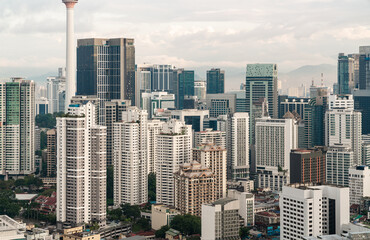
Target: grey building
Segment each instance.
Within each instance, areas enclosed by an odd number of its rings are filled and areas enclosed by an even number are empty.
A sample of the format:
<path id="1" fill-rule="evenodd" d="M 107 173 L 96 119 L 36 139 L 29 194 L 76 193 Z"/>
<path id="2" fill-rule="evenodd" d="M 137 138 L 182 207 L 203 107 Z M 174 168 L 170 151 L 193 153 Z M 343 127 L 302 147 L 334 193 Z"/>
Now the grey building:
<path id="1" fill-rule="evenodd" d="M 231 114 L 236 112 L 236 95 L 234 94 L 207 94 L 206 101 L 205 99 L 207 109 L 209 110 L 210 117 L 212 118 L 216 118 L 221 115 L 226 115 L 231 113 Z"/>
<path id="2" fill-rule="evenodd" d="M 134 39 L 123 38 L 111 39 L 105 39 L 94 38 L 90 39 L 79 39 L 77 49 L 77 95 L 96 95 L 100 100 L 100 115 L 99 124 L 105 124 L 105 102 L 116 99 L 124 100 L 131 100 L 131 104 L 135 106 L 135 52 Z"/>

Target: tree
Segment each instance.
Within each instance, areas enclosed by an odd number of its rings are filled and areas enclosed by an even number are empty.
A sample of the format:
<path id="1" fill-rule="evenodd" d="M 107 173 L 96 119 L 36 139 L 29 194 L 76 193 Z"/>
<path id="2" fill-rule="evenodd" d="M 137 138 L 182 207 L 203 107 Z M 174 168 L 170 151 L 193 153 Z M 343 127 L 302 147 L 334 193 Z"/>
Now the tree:
<path id="1" fill-rule="evenodd" d="M 239 233 L 240 237 L 243 239 L 244 239 L 249 236 L 249 234 L 250 228 L 245 227 L 241 227 Z"/>
<path id="2" fill-rule="evenodd" d="M 148 197 L 149 201 L 156 201 L 156 177 L 155 173 L 150 173 L 148 176 Z"/>
<path id="3" fill-rule="evenodd" d="M 170 227 L 179 231 L 183 234 L 187 236 L 195 234 L 201 234 L 201 220 L 199 217 L 187 214 L 185 215 L 176 215 L 173 219 L 170 224 Z"/>
<path id="4" fill-rule="evenodd" d="M 56 124 L 56 117 L 60 117 L 63 116 L 63 113 L 61 112 L 58 113 L 48 114 L 37 115 L 35 119 L 36 126 L 40 127 L 41 128 L 47 128 L 52 129 L 50 128 L 55 128 Z"/>
<path id="5" fill-rule="evenodd" d="M 151 228 L 150 221 L 148 219 L 144 218 L 140 218 L 137 222 L 138 225 L 140 225 L 141 229 L 145 231 L 149 231 Z"/>
<path id="6" fill-rule="evenodd" d="M 114 209 L 108 212 L 108 216 L 110 220 L 117 221 L 123 220 L 122 219 L 122 209 L 120 208 L 116 208 L 118 209 Z"/>
<path id="7" fill-rule="evenodd" d="M 131 204 L 126 203 L 126 204 L 121 205 L 122 211 L 123 214 L 127 217 L 132 218 L 130 219 L 135 220 L 139 218 L 140 218 L 141 214 L 139 207 L 135 205 L 133 206 L 129 205 Z"/>
<path id="8" fill-rule="evenodd" d="M 165 238 L 165 234 L 167 230 L 168 231 L 170 228 L 169 226 L 165 225 L 163 226 L 158 230 L 155 232 L 155 237 L 158 238 Z"/>
<path id="9" fill-rule="evenodd" d="M 15 195 L 13 191 L 11 190 L 3 190 L 1 191 L 0 192 L 0 215 L 7 215 L 10 217 L 14 217 L 19 215 L 20 208 L 21 208 L 15 198 Z"/>

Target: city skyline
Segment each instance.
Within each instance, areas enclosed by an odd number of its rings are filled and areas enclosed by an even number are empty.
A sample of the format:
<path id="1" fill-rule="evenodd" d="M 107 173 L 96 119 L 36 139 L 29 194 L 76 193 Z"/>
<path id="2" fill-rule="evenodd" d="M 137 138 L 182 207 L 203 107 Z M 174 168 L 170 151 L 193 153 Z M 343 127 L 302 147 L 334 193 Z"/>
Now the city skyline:
<path id="1" fill-rule="evenodd" d="M 114 0 L 102 5 L 94 1 L 81 1 L 76 9 L 76 38 L 105 37 L 120 37 L 135 38 L 137 53 L 137 63 L 168 64 L 195 70 L 201 79 L 205 79 L 204 68 L 223 67 L 226 71 L 226 89 L 235 88 L 244 80 L 239 76 L 245 72 L 245 64 L 257 62 L 278 63 L 279 72 L 288 72 L 304 65 L 335 64 L 338 52 L 358 52 L 358 45 L 365 45 L 370 33 L 370 26 L 366 25 L 366 8 L 370 3 L 364 0 L 354 3 L 346 1 L 341 2 L 308 0 L 300 3 L 289 1 L 268 3 L 264 1 L 243 2 L 234 0 L 229 4 L 204 1 L 194 6 L 191 2 L 179 2 L 170 4 L 166 1 L 153 5 L 143 1 L 118 4 Z M 48 2 L 40 0 L 29 2 L 16 0 L 11 2 L 6 2 L 1 12 L 5 21 L 0 35 L 5 42 L 0 49 L 4 54 L 0 59 L 1 78 L 17 75 L 22 75 L 27 77 L 45 74 L 60 66 L 64 66 L 65 52 L 65 27 L 63 6 L 58 1 Z M 20 44 L 19 40 L 14 39 L 15 35 L 26 37 L 28 42 Z M 329 79 L 332 83 L 336 79 Z"/>

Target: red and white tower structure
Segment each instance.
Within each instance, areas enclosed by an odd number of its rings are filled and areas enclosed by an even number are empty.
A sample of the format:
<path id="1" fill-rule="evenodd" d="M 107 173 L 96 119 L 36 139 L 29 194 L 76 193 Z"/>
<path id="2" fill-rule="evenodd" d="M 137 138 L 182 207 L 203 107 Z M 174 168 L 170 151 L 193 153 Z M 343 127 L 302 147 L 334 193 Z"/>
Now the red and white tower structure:
<path id="1" fill-rule="evenodd" d="M 65 102 L 65 112 L 67 112 L 68 107 L 70 103 L 71 99 L 76 93 L 76 50 L 74 32 L 74 7 L 78 0 L 62 0 L 66 6 L 67 12 L 67 22 L 66 45 L 66 79 Z"/>

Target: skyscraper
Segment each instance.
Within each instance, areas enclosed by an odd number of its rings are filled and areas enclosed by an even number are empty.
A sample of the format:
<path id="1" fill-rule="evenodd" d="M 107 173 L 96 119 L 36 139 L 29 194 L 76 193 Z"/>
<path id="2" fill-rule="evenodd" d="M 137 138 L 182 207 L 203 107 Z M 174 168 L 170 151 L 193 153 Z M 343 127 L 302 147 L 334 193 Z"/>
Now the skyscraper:
<path id="1" fill-rule="evenodd" d="M 173 119 L 164 124 L 161 133 L 156 136 L 157 144 L 156 180 L 157 202 L 172 206 L 175 204 L 174 200 L 174 178 L 173 173 L 179 170 L 180 165 L 191 161 L 192 157 L 191 153 L 192 143 L 192 131 L 190 125 L 184 125 L 186 123 Z"/>
<path id="2" fill-rule="evenodd" d="M 256 120 L 256 164 L 258 176 L 258 187 L 265 188 L 270 188 L 271 190 L 280 191 L 282 186 L 289 182 L 290 164 L 290 151 L 298 147 L 298 128 L 296 120 L 293 114 L 287 111 L 283 119 L 279 119 L 261 118 Z"/>
<path id="3" fill-rule="evenodd" d="M 268 102 L 269 112 L 272 118 L 278 118 L 278 99 L 277 82 L 278 78 L 277 65 L 275 64 L 248 64 L 246 71 L 246 110 L 251 116 L 253 113 L 252 107 L 253 103 L 257 101 L 261 98 L 265 98 Z"/>
<path id="4" fill-rule="evenodd" d="M 100 126 L 96 124 L 96 108 L 92 102 L 89 102 L 84 105 L 80 104 L 71 104 L 69 108 L 67 116 L 57 118 L 57 208 L 56 212 L 58 225 L 67 223 L 73 226 L 77 226 L 92 222 L 96 222 L 101 226 L 105 226 L 106 216 L 106 127 Z"/>
<path id="5" fill-rule="evenodd" d="M 229 114 L 227 120 L 227 129 L 226 134 L 227 144 L 227 179 L 230 180 L 244 179 L 248 179 L 249 175 L 249 125 L 249 113 L 235 113 L 233 114 Z"/>
<path id="6" fill-rule="evenodd" d="M 121 100 L 131 100 L 131 105 L 135 105 L 135 52 L 134 39 L 123 38 L 111 39 L 102 39 L 95 38 L 91 39 L 79 39 L 77 49 L 77 95 L 96 95 L 100 100 L 100 118 L 99 123 L 105 125 L 105 102 L 116 99 Z"/>
<path id="7" fill-rule="evenodd" d="M 176 100 L 177 104 L 176 105 L 177 109 L 183 109 L 184 107 L 184 102 L 185 96 L 194 96 L 194 71 L 192 70 L 177 69 L 175 72 L 176 76 L 177 83 L 177 87 L 175 91 L 176 95 Z"/>
<path id="8" fill-rule="evenodd" d="M 58 71 L 58 76 L 54 77 L 48 77 L 47 80 L 47 97 L 49 104 L 48 114 L 49 113 L 64 112 L 65 110 L 65 87 L 66 81 L 65 72 L 63 68 L 59 68 Z"/>
<path id="9" fill-rule="evenodd" d="M 126 203 L 133 205 L 139 205 L 147 202 L 148 198 L 147 177 L 148 171 L 147 167 L 148 167 L 148 114 L 145 110 L 141 110 L 136 107 L 129 107 L 126 111 L 122 112 L 122 122 L 113 123 L 114 127 L 114 204 L 117 206 Z"/>
<path id="10" fill-rule="evenodd" d="M 56 177 L 57 163 L 57 147 L 56 142 L 57 140 L 56 131 L 55 129 L 51 129 L 47 131 L 47 157 L 46 161 L 47 171 L 47 177 Z"/>
<path id="11" fill-rule="evenodd" d="M 359 55 L 360 53 L 359 62 L 359 84 L 360 89 L 370 89 L 370 58 L 369 60 L 370 54 L 370 46 L 360 46 L 359 49 Z"/>
<path id="12" fill-rule="evenodd" d="M 212 69 L 207 71 L 207 89 L 206 93 L 209 94 L 213 94 L 224 93 L 225 91 L 225 71 L 218 69 L 212 68 Z"/>
<path id="13" fill-rule="evenodd" d="M 26 175 L 34 173 L 35 169 L 35 85 L 33 81 L 27 80 L 20 78 L 13 78 L 11 82 L 0 83 L 0 123 L 0 174 L 19 175 Z"/>
<path id="14" fill-rule="evenodd" d="M 151 120 L 149 121 L 148 122 L 148 173 L 154 173 L 156 172 L 157 152 L 157 140 L 156 136 L 161 132 L 164 122 L 159 120 Z"/>
<path id="15" fill-rule="evenodd" d="M 338 78 L 339 94 L 350 94 L 352 91 L 355 85 L 354 78 L 354 59 L 348 56 L 345 56 L 344 53 L 339 53 L 338 60 Z"/>

